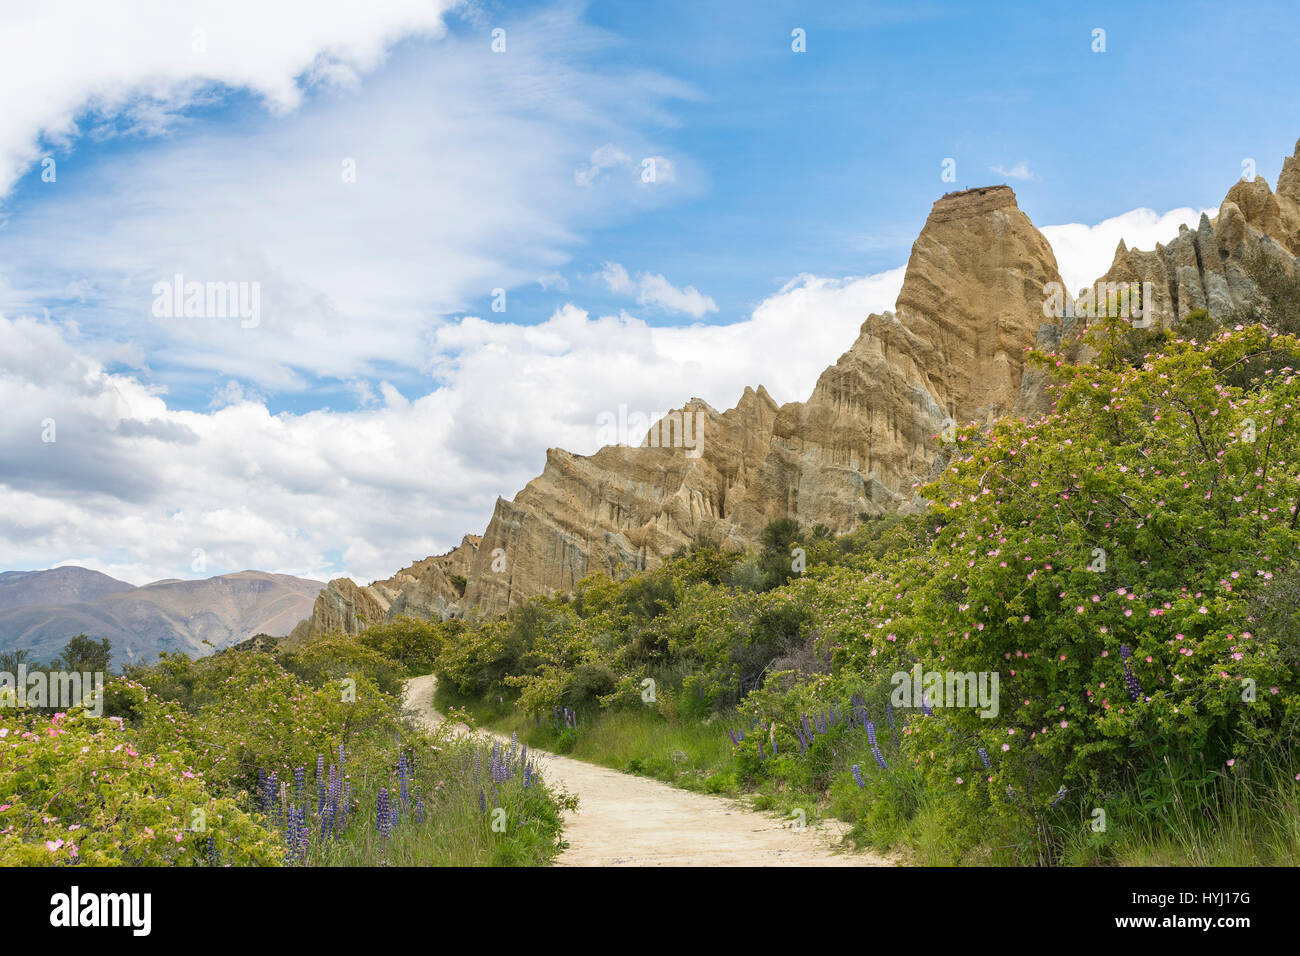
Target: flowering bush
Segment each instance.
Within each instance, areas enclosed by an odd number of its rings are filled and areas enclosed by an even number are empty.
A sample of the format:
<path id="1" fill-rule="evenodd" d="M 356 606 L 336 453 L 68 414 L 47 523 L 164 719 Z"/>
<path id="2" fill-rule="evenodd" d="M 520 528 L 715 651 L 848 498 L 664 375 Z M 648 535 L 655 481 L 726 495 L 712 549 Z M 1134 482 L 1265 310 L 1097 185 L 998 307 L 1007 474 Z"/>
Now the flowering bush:
<path id="1" fill-rule="evenodd" d="M 1257 327 L 1224 331 L 1205 346 L 1171 339 L 1137 366 L 1109 361 L 1104 337 L 1094 364 L 1054 362 L 1062 385 L 1055 413 L 1034 424 L 1005 419 L 990 430 L 966 429 L 959 437 L 960 454 L 927 490 L 936 532 L 927 551 L 902 561 L 907 574 L 880 567 L 856 587 L 863 612 L 836 651 L 841 674 L 909 669 L 916 661 L 927 671 L 1000 672 L 1001 713 L 987 720 L 974 709 L 934 709 L 934 719 L 909 724 L 911 755 L 934 787 L 1010 813 L 1033 816 L 1060 804 L 1063 792 L 1098 806 L 1106 794 L 1131 789 L 1146 774 L 1168 774 L 1165 757 L 1209 774 L 1244 768 L 1281 738 L 1294 747 L 1300 727 L 1300 683 L 1276 636 L 1261 633 L 1251 609 L 1292 562 L 1299 542 L 1300 435 L 1293 418 L 1300 387 L 1288 362 L 1297 352 L 1296 340 Z M 981 766 L 978 747 L 994 755 L 992 774 Z M 1238 371 L 1254 362 L 1258 375 L 1241 382 Z"/>
<path id="2" fill-rule="evenodd" d="M 283 856 L 273 836 L 235 798 L 215 795 L 201 772 L 192 770 L 174 753 L 146 753 L 119 718 L 93 718 L 78 710 L 48 718 L 35 715 L 15 716 L 6 711 L 0 724 L 0 860 L 15 865 L 277 865 Z"/>
<path id="3" fill-rule="evenodd" d="M 289 672 L 267 653 L 227 653 L 194 662 L 184 658 L 170 660 L 156 670 L 133 671 L 135 679 L 112 680 L 106 689 L 106 710 L 132 720 L 142 749 L 181 755 L 195 770 L 202 770 L 209 780 L 231 789 L 253 791 L 260 771 L 279 773 L 284 780 L 299 766 L 314 765 L 318 754 L 334 752 L 342 744 L 361 761 L 389 746 L 388 738 L 398 723 L 401 703 L 360 672 L 312 685 Z M 180 685 L 188 690 L 178 698 L 168 698 L 150 689 L 157 685 L 164 693 Z"/>

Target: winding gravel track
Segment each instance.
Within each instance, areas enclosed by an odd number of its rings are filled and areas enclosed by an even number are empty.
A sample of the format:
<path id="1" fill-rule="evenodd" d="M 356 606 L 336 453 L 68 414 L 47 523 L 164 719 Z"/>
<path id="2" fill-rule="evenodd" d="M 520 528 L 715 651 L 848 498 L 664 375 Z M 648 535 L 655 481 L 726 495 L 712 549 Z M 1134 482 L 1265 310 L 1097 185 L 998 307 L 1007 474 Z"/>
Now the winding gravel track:
<path id="1" fill-rule="evenodd" d="M 557 859 L 560 866 L 891 866 L 893 861 L 871 853 L 832 852 L 832 843 L 841 830 L 811 825 L 798 832 L 788 822 L 743 808 L 729 799 L 681 790 L 655 780 L 626 774 L 543 751 L 531 750 L 548 785 L 557 785 L 578 796 L 578 810 L 566 815 L 564 837 L 569 845 Z M 427 726 L 436 726 L 444 719 L 433 707 L 435 676 L 425 675 L 406 682 L 404 702 Z M 467 734 L 470 729 L 461 723 L 459 731 Z"/>

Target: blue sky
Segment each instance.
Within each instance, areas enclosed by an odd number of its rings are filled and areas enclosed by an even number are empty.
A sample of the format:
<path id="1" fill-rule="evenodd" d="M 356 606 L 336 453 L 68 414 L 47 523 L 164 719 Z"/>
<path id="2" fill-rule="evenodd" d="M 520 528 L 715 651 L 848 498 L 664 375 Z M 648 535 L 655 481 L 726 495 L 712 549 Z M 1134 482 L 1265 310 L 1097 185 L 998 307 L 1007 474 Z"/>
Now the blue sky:
<path id="1" fill-rule="evenodd" d="M 16 414 L 0 430 L 0 567 L 21 569 L 81 562 L 135 581 L 260 567 L 312 576 L 379 577 L 483 528 L 497 494 L 509 497 L 542 467 L 546 447 L 595 451 L 595 415 L 622 406 L 660 412 L 696 395 L 728 408 L 746 385 L 765 384 L 781 402 L 805 398 L 819 371 L 849 347 L 865 314 L 890 307 L 912 244 L 935 198 L 950 190 L 1007 181 L 1079 284 L 1104 271 L 1118 236 L 1146 249 L 1218 202 L 1249 159 L 1271 183 L 1298 138 L 1295 13 L 1285 4 L 797 3 L 476 3 L 376 0 L 359 20 L 352 6 L 320 2 L 309 16 L 244 0 L 220 4 L 149 0 L 113 20 L 88 2 L 81 17 L 35 12 L 0 31 L 0 71 L 10 72 L 0 112 L 0 396 Z M 185 321 L 152 314 L 153 286 L 180 271 L 188 280 L 256 282 L 262 306 L 255 329 L 225 317 Z M 59 423 L 57 442 L 39 440 L 46 419 Z M 792 30 L 805 31 L 807 52 L 792 51 Z M 45 157 L 56 162 L 56 181 L 42 179 Z M 491 50 L 496 28 L 505 30 L 505 52 Z M 957 181 L 940 178 L 951 158 Z"/>

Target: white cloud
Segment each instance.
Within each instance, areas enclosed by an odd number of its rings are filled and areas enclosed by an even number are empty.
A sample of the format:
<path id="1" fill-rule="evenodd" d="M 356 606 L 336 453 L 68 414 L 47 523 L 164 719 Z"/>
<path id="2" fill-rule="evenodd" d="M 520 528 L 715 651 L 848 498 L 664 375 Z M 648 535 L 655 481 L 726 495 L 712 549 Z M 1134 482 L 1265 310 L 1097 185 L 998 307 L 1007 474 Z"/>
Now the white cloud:
<path id="1" fill-rule="evenodd" d="M 1041 231 L 1051 244 L 1063 279 L 1072 293 L 1091 284 L 1110 269 L 1120 238 L 1124 239 L 1128 247 L 1150 250 L 1158 243 L 1167 243 L 1177 236 L 1180 224 L 1195 228 L 1203 211 L 1211 217 L 1217 216 L 1217 208 L 1200 210 L 1184 207 L 1161 214 L 1146 208 L 1135 209 L 1092 226 L 1077 223 L 1042 227 Z"/>
<path id="2" fill-rule="evenodd" d="M 201 412 L 169 408 L 164 395 L 130 375 L 110 373 L 89 356 L 73 330 L 32 318 L 0 319 L 0 459 L 0 546 L 9 568 L 83 563 L 132 582 L 189 575 L 193 549 L 204 550 L 208 575 L 252 567 L 321 578 L 346 573 L 364 581 L 387 576 L 411 560 L 452 547 L 464 533 L 484 530 L 497 494 L 511 496 L 540 471 L 548 446 L 591 454 L 599 445 L 598 413 L 623 405 L 647 412 L 664 411 L 698 395 L 720 409 L 732 406 L 747 385 L 765 385 L 779 402 L 806 398 L 823 368 L 852 344 L 867 313 L 891 307 L 901 284 L 902 268 L 881 275 L 835 281 L 802 275 L 759 304 L 749 319 L 726 326 L 655 327 L 629 314 L 595 317 L 569 304 L 538 325 L 489 322 L 472 316 L 434 331 L 432 371 L 442 385 L 426 394 L 407 398 L 386 381 L 377 386 L 382 399 L 359 411 L 270 415 L 262 402 L 232 387 L 225 406 Z M 56 443 L 41 442 L 42 421 L 56 420 Z"/>
<path id="3" fill-rule="evenodd" d="M 208 408 L 221 408 L 246 402 L 264 403 L 266 398 L 254 390 L 246 389 L 244 385 L 235 379 L 228 379 L 212 391 L 212 395 Z"/>
<path id="4" fill-rule="evenodd" d="M 657 307 L 669 312 L 687 314 L 699 319 L 710 313 L 717 312 L 718 308 L 712 297 L 700 293 L 693 285 L 679 290 L 661 274 L 641 273 L 633 280 L 624 266 L 618 263 L 606 262 L 597 276 L 613 293 L 624 295 L 635 295 L 639 304 Z"/>
<path id="5" fill-rule="evenodd" d="M 632 158 L 620 149 L 612 144 L 606 144 L 593 152 L 590 157 L 589 163 L 579 167 L 574 172 L 574 181 L 576 185 L 583 187 L 589 187 L 598 179 L 605 170 L 614 168 L 632 166 Z"/>
<path id="6" fill-rule="evenodd" d="M 364 17 L 345 0 L 319 0 L 307 6 L 258 0 L 142 0 L 110 5 L 96 0 L 66 0 L 60 3 L 4 4 L 0 9 L 0 198 L 47 149 L 65 150 L 83 135 L 127 132 L 156 135 L 172 127 L 186 107 L 211 100 L 216 86 L 252 92 L 273 112 L 284 113 L 300 106 L 305 88 L 318 84 L 351 85 L 380 64 L 390 43 L 410 35 L 436 36 L 443 32 L 443 15 L 460 0 L 367 0 Z"/>
<path id="7" fill-rule="evenodd" d="M 1000 164 L 990 167 L 990 171 L 1011 180 L 1024 181 L 1033 181 L 1040 178 L 1031 170 L 1027 162 L 1022 160 L 1008 169 Z"/>
<path id="8" fill-rule="evenodd" d="M 599 141 L 639 142 L 636 126 L 662 126 L 664 99 L 691 92 L 666 80 L 649 84 L 644 72 L 590 76 L 578 62 L 603 35 L 577 19 L 581 11 L 564 6 L 511 25 L 510 55 L 494 55 L 478 34 L 402 48 L 357 91 L 316 91 L 297 112 L 276 121 L 217 126 L 200 122 L 146 150 L 107 154 L 25 197 L 0 234 L 0 282 L 6 309 L 36 312 L 48 305 L 58 319 L 79 322 L 100 358 L 130 341 L 155 363 L 153 379 L 175 389 L 220 375 L 273 394 L 307 390 L 323 378 L 352 379 L 391 375 L 394 363 L 416 373 L 431 333 L 447 314 L 483 309 L 495 288 L 511 289 L 558 272 L 586 229 L 670 198 L 666 192 L 639 190 L 634 174 L 597 190 L 579 190 L 570 183 L 573 163 Z M 257 281 L 261 292 L 261 323 L 250 330 L 233 321 L 153 318 L 151 285 L 178 273 L 198 281 Z M 611 163 L 628 154 L 602 147 L 593 158 Z M 355 183 L 343 178 L 348 160 L 355 162 Z"/>
<path id="9" fill-rule="evenodd" d="M 133 375 L 109 373 L 90 356 L 75 327 L 33 319 L 0 320 L 0 459 L 0 544 L 10 568 L 85 563 L 134 582 L 188 575 L 193 549 L 204 549 L 210 574 L 253 567 L 323 578 L 345 573 L 364 581 L 387 576 L 413 559 L 452 547 L 463 534 L 484 529 L 497 494 L 511 496 L 540 471 L 548 446 L 592 454 L 602 439 L 596 416 L 622 406 L 648 413 L 665 411 L 696 395 L 722 410 L 734 404 L 746 385 L 765 385 L 778 402 L 806 399 L 821 371 L 852 344 L 866 315 L 893 307 L 905 269 L 876 275 L 836 280 L 801 274 L 758 304 L 746 320 L 724 325 L 656 326 L 630 314 L 595 316 L 571 303 L 535 325 L 471 317 L 438 325 L 430 333 L 428 370 L 439 385 L 424 392 L 358 380 L 354 386 L 368 401 L 360 410 L 270 414 L 262 401 L 231 385 L 228 405 L 203 411 L 179 410 Z M 1164 215 L 1139 209 L 1096 226 L 1047 226 L 1065 275 L 1079 286 L 1102 274 L 1120 234 L 1139 247 L 1170 239 L 1191 209 Z M 624 294 L 640 293 L 642 283 L 612 262 L 601 275 Z M 57 422 L 57 443 L 40 441 L 44 420 Z"/>

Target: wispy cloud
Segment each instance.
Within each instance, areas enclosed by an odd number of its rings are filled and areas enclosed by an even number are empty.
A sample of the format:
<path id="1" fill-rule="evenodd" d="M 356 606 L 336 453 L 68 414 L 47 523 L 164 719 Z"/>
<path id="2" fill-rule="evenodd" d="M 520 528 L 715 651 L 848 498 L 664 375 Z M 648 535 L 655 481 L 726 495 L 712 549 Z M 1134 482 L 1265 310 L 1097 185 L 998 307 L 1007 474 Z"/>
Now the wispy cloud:
<path id="1" fill-rule="evenodd" d="M 234 378 L 269 395 L 308 391 L 322 380 L 421 374 L 429 335 L 448 315 L 486 309 L 495 289 L 513 290 L 564 267 L 585 229 L 673 200 L 667 191 L 644 192 L 635 174 L 591 191 L 574 187 L 570 171 L 594 141 L 642 142 L 641 126 L 657 127 L 678 87 L 664 80 L 660 99 L 645 93 L 646 72 L 588 74 L 578 60 L 601 36 L 564 6 L 513 25 L 510 54 L 495 56 L 479 36 L 453 37 L 402 50 L 355 92 L 318 94 L 276 123 L 240 117 L 221 125 L 194 123 L 181 134 L 127 155 L 109 151 L 23 199 L 0 234 L 0 290 L 9 313 L 50 309 L 56 319 L 77 322 L 94 356 L 134 343 L 148 356 L 154 381 L 175 389 L 198 387 L 206 396 L 213 377 Z M 154 285 L 179 273 L 189 280 L 258 282 L 262 317 L 256 329 L 209 319 L 159 319 L 150 312 Z M 697 308 L 687 297 L 678 308 Z"/>
<path id="2" fill-rule="evenodd" d="M 657 307 L 671 313 L 687 314 L 697 319 L 719 310 L 712 297 L 701 293 L 693 286 L 678 289 L 662 275 L 642 272 L 634 280 L 624 266 L 618 263 L 606 262 L 597 277 L 612 292 L 622 295 L 634 296 L 639 304 Z"/>
<path id="3" fill-rule="evenodd" d="M 338 0 L 319 0 L 307 10 L 295 4 L 268 3 L 258 0 L 140 0 L 110 8 L 97 0 L 67 0 L 56 4 L 5 4 L 0 15 L 0 197 L 7 193 L 17 178 L 48 150 L 65 151 L 87 132 L 100 137 L 122 132 L 157 136 L 171 128 L 189 106 L 210 102 L 217 90 L 250 92 L 274 113 L 283 114 L 300 106 L 306 89 L 320 85 L 348 86 L 381 64 L 390 45 L 404 37 L 442 35 L 444 15 L 461 0 L 369 0 L 361 17 L 353 4 Z"/>
<path id="4" fill-rule="evenodd" d="M 1008 168 L 1000 164 L 990 167 L 990 171 L 1010 180 L 1023 181 L 1037 181 L 1040 177 L 1031 170 L 1027 162 L 1022 160 Z"/>

